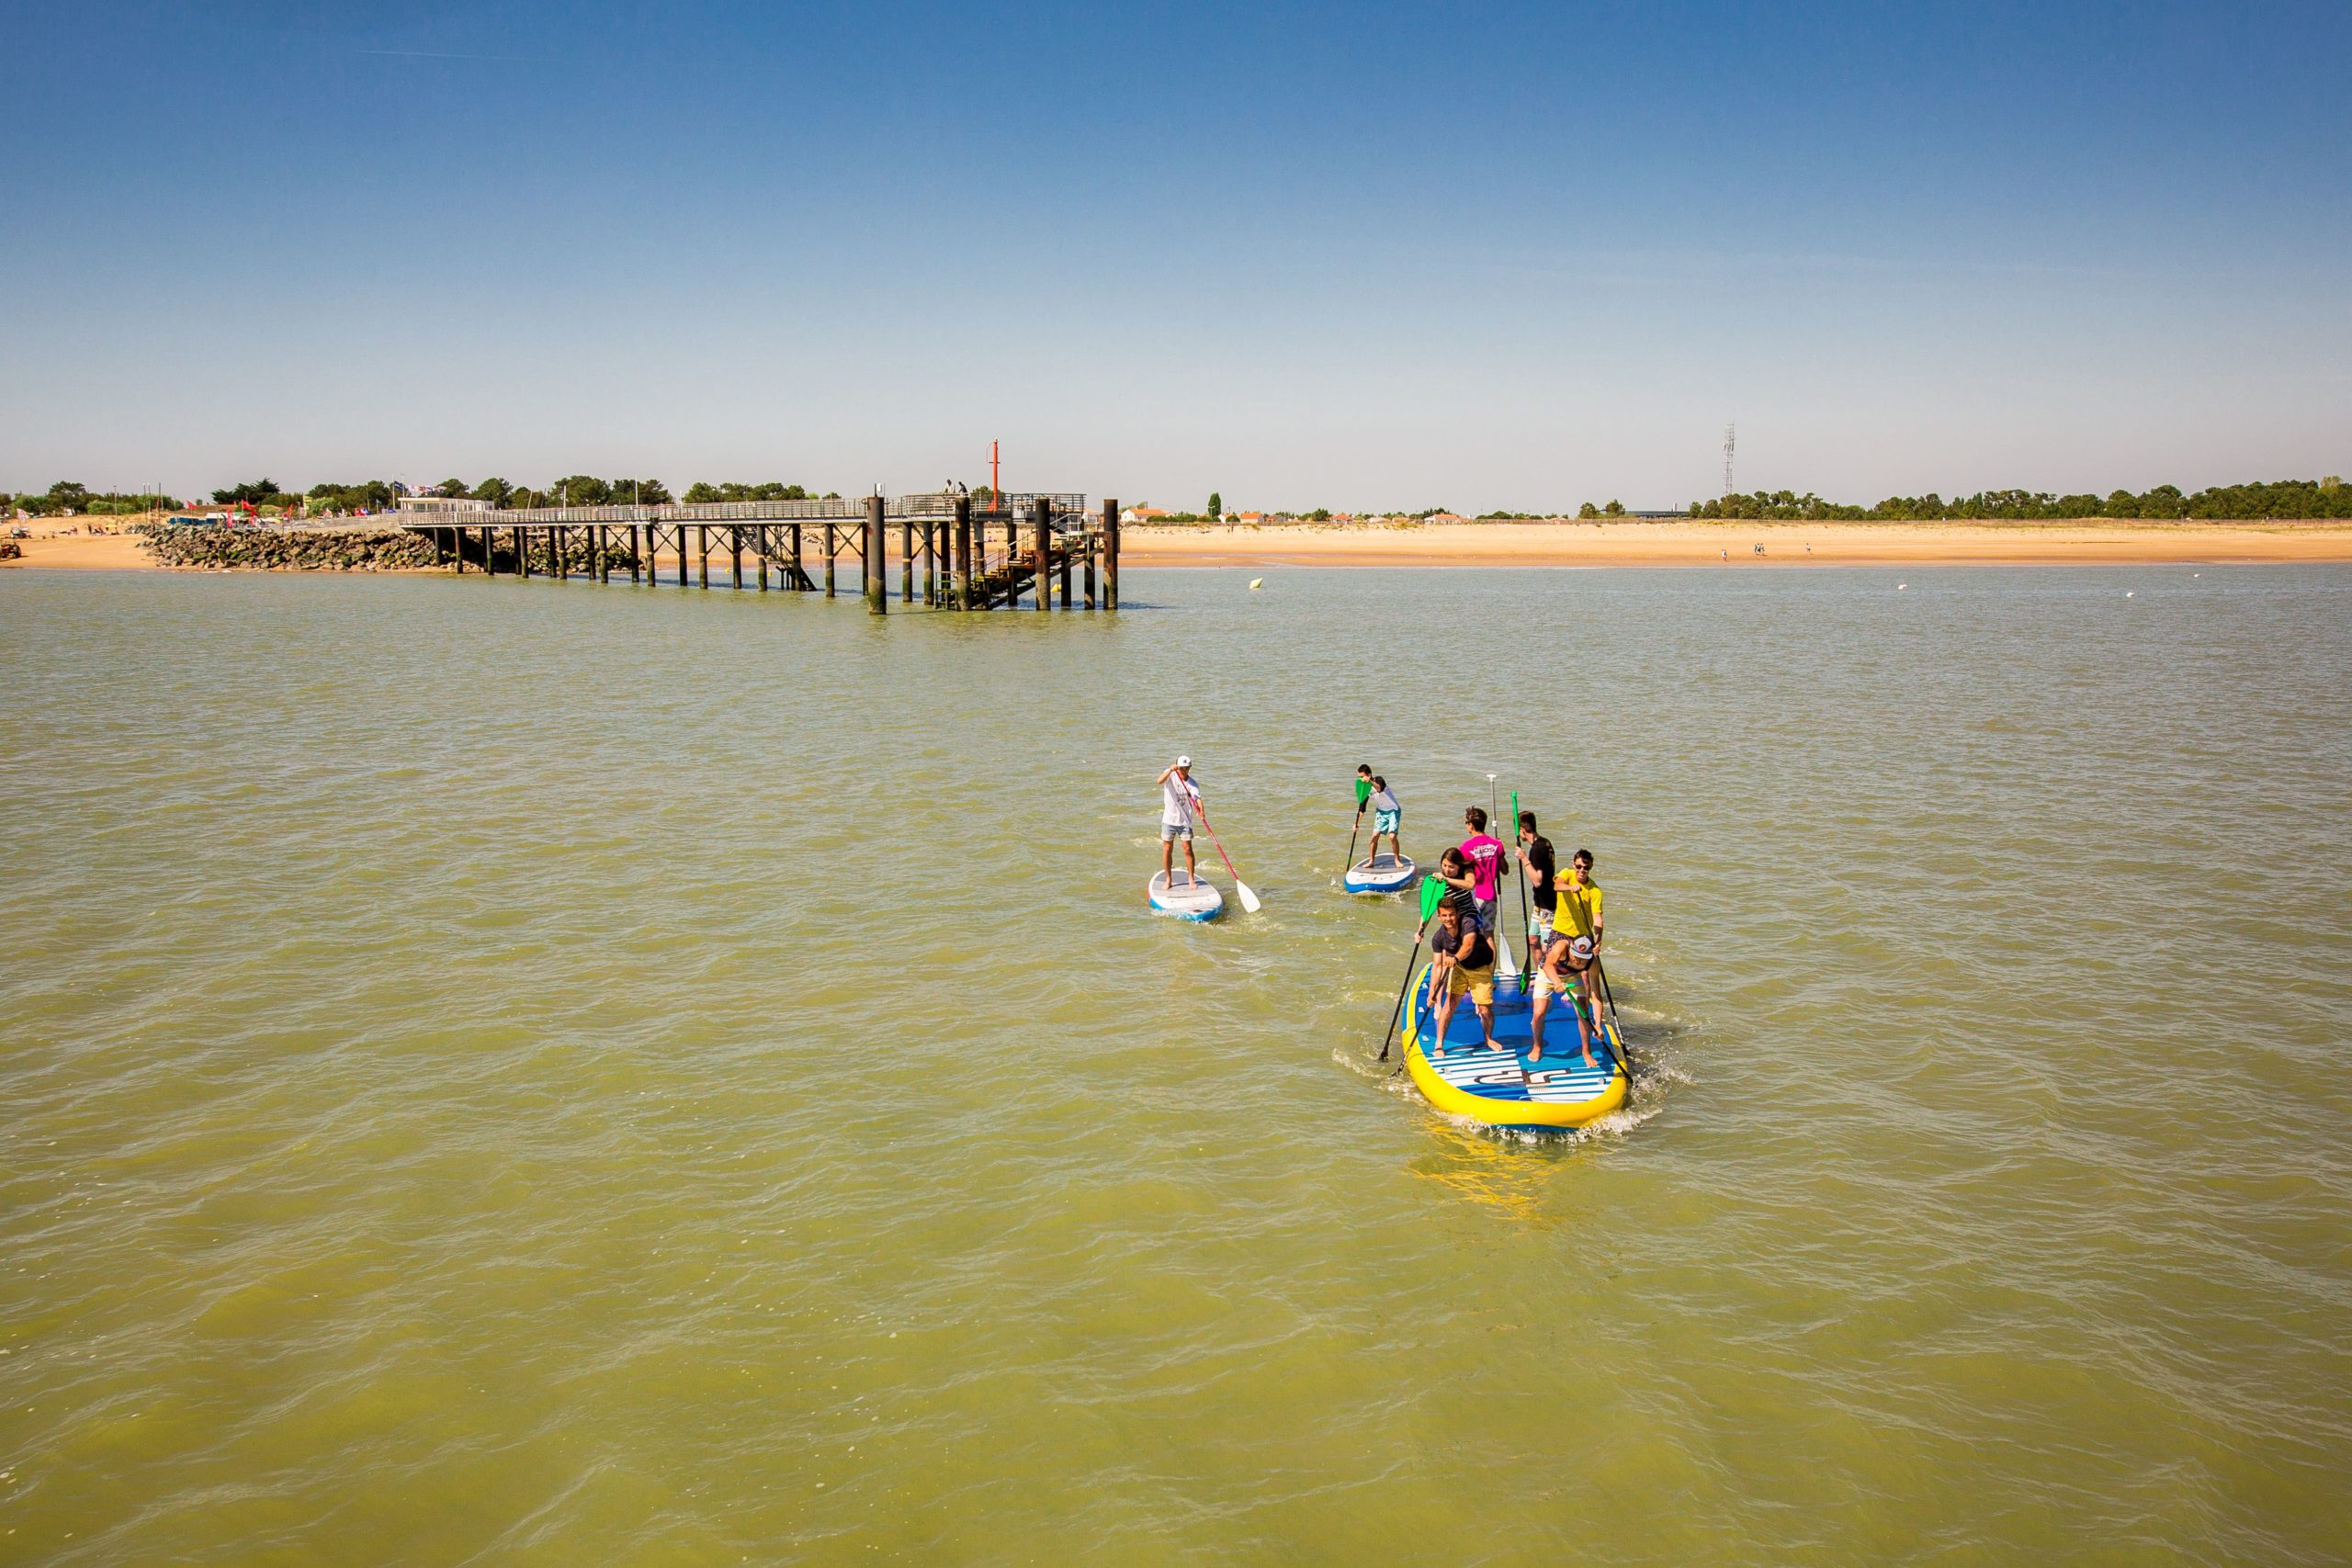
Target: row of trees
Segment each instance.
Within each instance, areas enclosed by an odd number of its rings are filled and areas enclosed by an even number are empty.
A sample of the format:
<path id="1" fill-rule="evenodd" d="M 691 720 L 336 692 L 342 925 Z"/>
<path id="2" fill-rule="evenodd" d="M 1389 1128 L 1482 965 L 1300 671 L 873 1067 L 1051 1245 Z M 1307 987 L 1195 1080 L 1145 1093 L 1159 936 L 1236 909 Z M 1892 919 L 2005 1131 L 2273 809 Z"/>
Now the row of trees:
<path id="1" fill-rule="evenodd" d="M 516 485 L 501 477 L 490 477 L 469 486 L 460 479 L 447 479 L 425 492 L 447 497 L 477 499 L 501 508 L 526 508 L 566 505 L 585 506 L 617 504 L 667 505 L 674 498 L 660 479 L 629 477 L 604 479 L 583 473 L 561 477 L 542 489 Z"/>
<path id="2" fill-rule="evenodd" d="M 2352 518 L 2352 493 L 2335 475 L 2315 480 L 2286 480 L 2214 487 L 2188 494 L 2168 484 L 2139 493 L 2118 490 L 2106 496 L 1992 490 L 1947 501 L 1936 493 L 1889 497 L 1868 508 L 1784 491 L 1734 494 L 1689 505 L 1689 516 L 1701 519 L 1829 521 L 2058 520 L 2080 518 L 2253 520 Z M 500 507 L 669 503 L 673 496 L 659 479 L 573 474 L 535 490 L 493 476 L 472 484 L 448 478 L 426 493 L 481 500 Z M 298 495 L 266 476 L 210 491 L 214 502 L 311 513 L 390 510 L 401 491 L 391 481 L 322 482 Z M 177 500 L 155 493 L 96 492 L 79 482 L 60 480 L 44 492 L 0 496 L 30 515 L 136 513 L 177 506 Z M 780 481 L 713 483 L 696 480 L 679 499 L 690 503 L 819 499 L 814 491 Z M 1203 513 L 1171 513 L 1169 522 L 1214 522 L 1225 516 L 1221 495 L 1213 491 Z M 1586 502 L 1576 513 L 1581 519 L 1623 516 L 1627 509 L 1614 499 L 1600 506 Z M 1526 519 L 1538 514 L 1498 511 L 1480 515 L 1482 521 Z M 994 500 L 985 486 L 976 486 L 973 500 L 984 507 Z M 1330 511 L 1321 508 L 1301 514 L 1307 521 L 1329 521 Z M 1447 512 L 1434 506 L 1402 514 L 1424 518 Z"/>
<path id="3" fill-rule="evenodd" d="M 97 515 L 124 515 L 161 510 L 177 504 L 174 499 L 152 492 L 94 491 L 79 482 L 60 480 L 41 493 L 0 494 L 0 507 L 20 511 L 36 517 L 69 514 Z"/>
<path id="4" fill-rule="evenodd" d="M 801 485 L 777 481 L 714 483 L 697 480 L 678 498 L 660 479 L 639 477 L 605 478 L 572 473 L 539 488 L 517 485 L 497 475 L 471 483 L 452 477 L 423 492 L 450 498 L 477 499 L 501 508 L 634 504 L 662 505 L 678 499 L 689 503 L 816 499 L 817 493 Z M 389 481 L 371 480 L 352 484 L 329 482 L 313 486 L 302 501 L 311 512 L 390 509 L 398 492 Z M 215 491 L 215 500 L 242 499 L 228 492 Z"/>
<path id="5" fill-rule="evenodd" d="M 2336 475 L 2315 480 L 2286 480 L 2212 487 L 2191 494 L 2167 484 L 2139 493 L 2119 489 L 2104 497 L 2089 493 L 2060 494 L 2017 490 L 1987 491 L 1947 501 L 1939 494 L 1889 497 L 1871 506 L 1830 502 L 1810 492 L 1800 495 L 1787 491 L 1734 494 L 1688 506 L 1688 516 L 1699 519 L 1826 521 L 2063 520 L 2087 518 L 2176 520 L 2318 520 L 2352 518 L 2352 492 Z M 1581 521 L 1627 516 L 1625 505 L 1613 499 L 1603 504 L 1583 502 L 1575 514 Z M 1206 513 L 1170 513 L 1164 520 L 1170 523 L 1216 522 L 1223 515 L 1221 497 L 1213 491 Z M 1532 521 L 1555 514 L 1497 510 L 1479 515 L 1478 521 Z M 1437 506 L 1407 513 L 1368 512 L 1361 515 L 1426 518 L 1448 512 Z M 1297 514 L 1306 521 L 1326 521 L 1331 514 L 1327 508 Z"/>
<path id="6" fill-rule="evenodd" d="M 2241 520 L 2352 518 L 2352 493 L 2335 475 L 2316 480 L 2287 480 L 2213 487 L 2191 494 L 2167 484 L 2139 493 L 2119 489 L 2103 498 L 2090 493 L 2058 494 L 2014 490 L 1983 491 L 1948 501 L 1937 494 L 1890 497 L 1871 507 L 1829 502 L 1809 492 L 1801 496 L 1786 491 L 1730 495 L 1689 506 L 1690 517 L 1768 520 L 1883 520 L 1893 521 L 1976 520 L 2052 521 L 2082 518 Z"/>

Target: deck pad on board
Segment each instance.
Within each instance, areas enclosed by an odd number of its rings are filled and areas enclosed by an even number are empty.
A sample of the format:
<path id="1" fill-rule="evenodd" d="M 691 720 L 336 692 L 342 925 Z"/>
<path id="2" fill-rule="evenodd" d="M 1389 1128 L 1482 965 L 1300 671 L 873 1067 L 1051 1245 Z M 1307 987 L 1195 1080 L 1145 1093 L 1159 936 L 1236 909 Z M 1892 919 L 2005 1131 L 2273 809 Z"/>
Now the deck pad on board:
<path id="1" fill-rule="evenodd" d="M 1387 892 L 1398 890 L 1411 883 L 1418 874 L 1418 865 L 1409 858 L 1383 854 L 1363 860 L 1351 866 L 1343 878 L 1343 886 L 1350 892 Z"/>
<path id="2" fill-rule="evenodd" d="M 1148 899 L 1154 908 L 1165 913 L 1196 920 L 1214 918 L 1223 908 L 1223 895 L 1215 886 L 1204 881 L 1186 881 L 1180 878 L 1171 887 L 1168 873 L 1153 874 L 1148 886 Z"/>
<path id="3" fill-rule="evenodd" d="M 1467 994 L 1459 999 L 1449 1021 L 1442 1055 L 1431 1054 L 1434 1014 L 1428 998 L 1428 972 L 1425 967 L 1414 988 L 1413 1004 L 1416 1040 L 1430 1071 L 1450 1087 L 1480 1099 L 1568 1105 L 1594 1100 L 1608 1093 L 1619 1068 L 1615 1051 L 1604 1038 L 1591 1041 L 1595 1066 L 1585 1066 L 1578 1048 L 1577 1031 L 1564 999 L 1555 997 L 1547 1012 L 1544 1057 L 1531 1064 L 1532 998 L 1510 980 L 1498 979 L 1493 1010 L 1496 1049 L 1486 1048 L 1475 1009 Z"/>

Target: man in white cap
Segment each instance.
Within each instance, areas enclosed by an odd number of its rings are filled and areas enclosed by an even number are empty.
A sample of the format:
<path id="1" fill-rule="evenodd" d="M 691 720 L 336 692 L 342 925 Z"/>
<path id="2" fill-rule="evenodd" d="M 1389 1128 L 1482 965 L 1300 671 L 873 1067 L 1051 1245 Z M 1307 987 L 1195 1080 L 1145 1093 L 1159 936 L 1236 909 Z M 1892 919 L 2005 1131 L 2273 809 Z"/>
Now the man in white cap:
<path id="1" fill-rule="evenodd" d="M 1583 1064 L 1589 1068 L 1598 1066 L 1590 1049 L 1592 1038 L 1600 1034 L 1600 1018 L 1590 994 L 1590 974 L 1596 953 L 1591 937 L 1557 931 L 1546 948 L 1535 979 L 1531 1021 L 1532 1043 L 1528 1060 L 1532 1065 L 1543 1061 L 1546 1016 L 1553 995 L 1562 995 L 1576 1030 Z M 1586 1010 L 1592 1010 L 1591 1027 L 1588 1033 Z"/>
<path id="2" fill-rule="evenodd" d="M 1163 850 L 1163 873 L 1171 887 L 1176 886 L 1172 875 L 1172 857 L 1175 841 L 1182 840 L 1187 866 L 1187 885 L 1196 882 L 1193 823 L 1200 793 L 1189 775 L 1193 761 L 1189 756 L 1180 756 L 1172 766 L 1162 773 L 1158 781 L 1163 791 L 1163 810 L 1160 834 Z"/>

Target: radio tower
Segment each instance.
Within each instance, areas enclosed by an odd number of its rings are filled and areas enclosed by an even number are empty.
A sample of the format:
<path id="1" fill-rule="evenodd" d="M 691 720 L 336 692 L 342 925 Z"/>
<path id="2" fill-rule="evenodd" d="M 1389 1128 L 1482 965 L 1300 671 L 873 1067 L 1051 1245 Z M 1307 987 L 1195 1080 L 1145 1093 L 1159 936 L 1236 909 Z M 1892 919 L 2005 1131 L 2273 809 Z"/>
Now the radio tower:
<path id="1" fill-rule="evenodd" d="M 1723 494 L 1728 496 L 1736 493 L 1735 479 L 1736 423 L 1726 424 L 1723 442 L 1724 464 Z"/>

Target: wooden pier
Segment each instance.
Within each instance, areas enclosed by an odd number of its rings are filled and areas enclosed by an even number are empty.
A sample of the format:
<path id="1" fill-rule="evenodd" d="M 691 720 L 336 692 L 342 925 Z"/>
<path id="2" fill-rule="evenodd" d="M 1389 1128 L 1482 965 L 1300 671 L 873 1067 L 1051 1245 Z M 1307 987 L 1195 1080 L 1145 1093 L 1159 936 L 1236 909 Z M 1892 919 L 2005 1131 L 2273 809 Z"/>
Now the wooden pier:
<path id="1" fill-rule="evenodd" d="M 818 501 L 553 508 L 404 517 L 400 525 L 433 539 L 443 561 L 458 570 L 609 582 L 624 571 L 631 582 L 658 582 L 657 568 L 665 555 L 673 558 L 676 585 L 710 587 L 715 555 L 730 587 L 802 592 L 839 595 L 845 559 L 855 563 L 854 587 L 873 615 L 888 613 L 888 569 L 895 553 L 899 603 L 963 611 L 1029 607 L 1046 611 L 1057 587 L 1060 609 L 1073 608 L 1073 570 L 1082 573 L 1082 608 L 1118 608 L 1118 502 L 1106 499 L 1091 513 L 1082 494 L 1009 493 L 999 507 L 977 508 L 968 494 L 943 493 Z"/>

